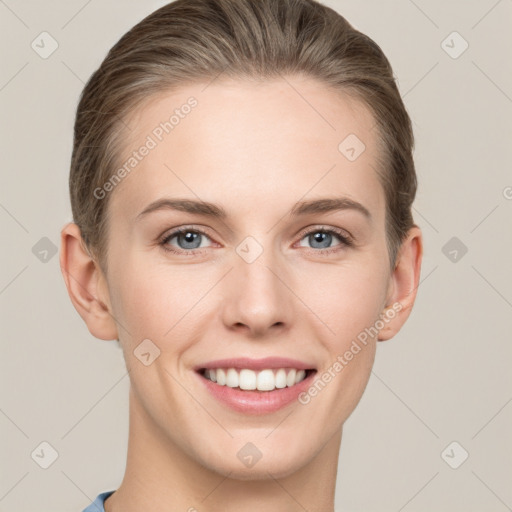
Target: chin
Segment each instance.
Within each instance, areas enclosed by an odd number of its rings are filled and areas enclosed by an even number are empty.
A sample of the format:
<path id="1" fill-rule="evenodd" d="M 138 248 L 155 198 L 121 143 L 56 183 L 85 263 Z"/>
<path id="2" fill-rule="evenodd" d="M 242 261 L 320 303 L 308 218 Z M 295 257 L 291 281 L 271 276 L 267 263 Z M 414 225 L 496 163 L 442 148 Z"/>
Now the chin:
<path id="1" fill-rule="evenodd" d="M 260 454 L 256 452 L 255 448 L 243 450 L 237 447 L 232 450 L 227 450 L 220 454 L 209 454 L 216 463 L 211 464 L 211 459 L 202 463 L 206 467 L 215 472 L 229 477 L 231 479 L 243 481 L 260 481 L 272 478 L 280 479 L 285 478 L 295 473 L 310 462 L 314 457 L 314 453 L 299 442 L 300 448 L 293 448 L 281 445 L 280 447 L 274 446 L 270 443 L 266 448 L 262 448 Z M 253 456 L 252 461 L 249 455 L 252 450 Z M 226 453 L 233 453 L 227 457 Z M 250 445 L 248 441 L 244 446 Z"/>

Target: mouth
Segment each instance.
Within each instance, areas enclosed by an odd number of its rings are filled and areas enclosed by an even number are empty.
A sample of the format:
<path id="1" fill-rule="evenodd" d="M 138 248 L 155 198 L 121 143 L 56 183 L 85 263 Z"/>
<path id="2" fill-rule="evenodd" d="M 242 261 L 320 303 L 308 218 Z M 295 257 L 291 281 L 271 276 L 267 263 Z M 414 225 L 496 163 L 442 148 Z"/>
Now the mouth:
<path id="1" fill-rule="evenodd" d="M 276 390 L 293 387 L 306 379 L 317 371 L 313 369 L 283 368 L 274 369 L 267 368 L 257 371 L 247 368 L 239 368 L 231 367 L 229 368 L 202 368 L 197 371 L 203 378 L 219 386 L 225 386 L 238 389 L 244 391 L 249 391 L 270 392 Z"/>
<path id="2" fill-rule="evenodd" d="M 298 398 L 312 383 L 317 371 L 312 365 L 299 361 L 286 358 L 268 358 L 259 360 L 244 358 L 239 358 L 205 363 L 195 368 L 195 372 L 210 395 L 217 400 L 220 404 L 240 413 L 249 414 L 266 414 L 274 412 L 294 403 L 299 404 Z"/>
<path id="3" fill-rule="evenodd" d="M 313 383 L 317 370 L 313 368 L 293 368 L 289 367 L 273 368 L 264 368 L 257 371 L 248 368 L 224 367 L 222 368 L 199 368 L 194 372 L 203 385 L 207 393 L 220 404 L 238 413 L 246 415 L 260 415 L 271 414 L 287 407 L 292 407 L 303 403 L 298 399 Z"/>

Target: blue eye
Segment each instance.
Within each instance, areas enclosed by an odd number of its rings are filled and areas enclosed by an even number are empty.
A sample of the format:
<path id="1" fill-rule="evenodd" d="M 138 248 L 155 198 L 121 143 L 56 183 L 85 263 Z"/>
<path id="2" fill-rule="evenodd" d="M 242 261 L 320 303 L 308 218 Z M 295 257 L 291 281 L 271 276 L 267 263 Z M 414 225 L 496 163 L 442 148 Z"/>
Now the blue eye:
<path id="1" fill-rule="evenodd" d="M 311 248 L 326 252 L 332 252 L 332 251 L 332 247 L 345 246 L 351 246 L 352 244 L 351 240 L 340 231 L 332 229 L 318 229 L 318 228 L 303 234 L 302 240 L 307 239 L 308 243 L 311 244 Z M 332 246 L 333 239 L 338 239 L 340 242 Z M 330 248 L 331 250 L 325 251 Z"/>
<path id="2" fill-rule="evenodd" d="M 209 239 L 209 238 L 206 234 L 199 230 L 193 229 L 182 228 L 172 232 L 161 241 L 161 244 L 165 250 L 176 253 L 191 252 L 189 251 L 205 247 L 206 246 L 202 243 L 204 238 Z M 175 239 L 178 245 L 178 250 L 170 248 L 171 241 Z"/>
<path id="3" fill-rule="evenodd" d="M 202 230 L 184 227 L 175 230 L 162 239 L 158 244 L 166 251 L 176 254 L 191 256 L 197 255 L 201 253 L 201 249 L 212 247 L 212 244 L 208 245 L 208 241 L 212 242 L 211 238 Z M 306 239 L 310 249 L 314 249 L 313 252 L 321 254 L 336 252 L 344 248 L 354 246 L 351 238 L 343 231 L 332 228 L 328 229 L 324 228 L 315 228 L 301 234 L 300 242 Z M 305 247 L 301 242 L 298 246 Z M 337 239 L 338 243 L 331 245 Z"/>

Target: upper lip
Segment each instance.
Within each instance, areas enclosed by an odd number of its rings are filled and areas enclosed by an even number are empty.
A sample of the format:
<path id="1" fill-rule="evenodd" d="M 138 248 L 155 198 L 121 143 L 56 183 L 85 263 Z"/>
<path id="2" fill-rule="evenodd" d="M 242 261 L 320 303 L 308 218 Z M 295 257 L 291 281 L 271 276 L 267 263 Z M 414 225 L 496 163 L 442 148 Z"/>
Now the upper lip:
<path id="1" fill-rule="evenodd" d="M 294 359 L 283 357 L 269 357 L 258 359 L 244 357 L 242 358 L 231 358 L 206 362 L 196 366 L 194 369 L 197 371 L 204 369 L 231 368 L 250 369 L 254 370 L 273 369 L 286 368 L 305 369 L 315 369 L 314 365 Z"/>

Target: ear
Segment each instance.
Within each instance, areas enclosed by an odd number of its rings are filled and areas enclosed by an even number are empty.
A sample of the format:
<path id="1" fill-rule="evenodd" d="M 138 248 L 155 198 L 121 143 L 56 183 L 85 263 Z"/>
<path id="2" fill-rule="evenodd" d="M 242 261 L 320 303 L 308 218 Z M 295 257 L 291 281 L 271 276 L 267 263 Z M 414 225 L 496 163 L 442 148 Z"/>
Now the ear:
<path id="1" fill-rule="evenodd" d="M 97 338 L 105 340 L 113 340 L 118 338 L 117 327 L 112 313 L 107 281 L 99 265 L 90 255 L 86 248 L 78 225 L 74 223 L 68 223 L 61 231 L 60 265 L 69 296 L 75 308 L 85 322 L 91 334 Z"/>
<path id="2" fill-rule="evenodd" d="M 415 301 L 420 276 L 423 251 L 422 233 L 419 227 L 415 226 L 409 230 L 408 235 L 402 244 L 397 256 L 397 261 L 393 272 L 390 277 L 389 289 L 386 304 L 387 306 L 382 315 L 384 326 L 380 331 L 378 337 L 378 341 L 384 341 L 390 339 L 397 334 L 404 324 L 409 316 Z"/>

